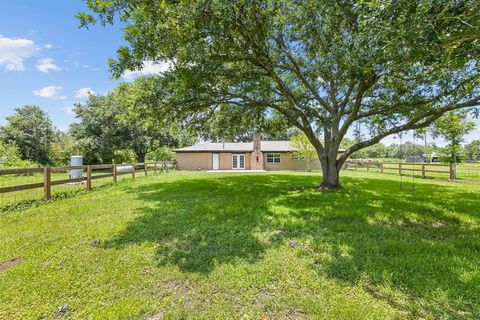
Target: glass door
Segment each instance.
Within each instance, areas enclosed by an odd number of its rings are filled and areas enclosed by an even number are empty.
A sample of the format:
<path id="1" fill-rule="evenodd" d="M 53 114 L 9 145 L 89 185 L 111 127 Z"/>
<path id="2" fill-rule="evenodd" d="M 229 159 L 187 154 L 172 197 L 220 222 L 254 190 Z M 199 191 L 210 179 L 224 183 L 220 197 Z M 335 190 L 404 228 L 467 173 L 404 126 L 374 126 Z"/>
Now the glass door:
<path id="1" fill-rule="evenodd" d="M 245 169 L 245 155 L 243 154 L 233 154 L 232 157 L 232 169 L 238 170 L 239 169 Z"/>

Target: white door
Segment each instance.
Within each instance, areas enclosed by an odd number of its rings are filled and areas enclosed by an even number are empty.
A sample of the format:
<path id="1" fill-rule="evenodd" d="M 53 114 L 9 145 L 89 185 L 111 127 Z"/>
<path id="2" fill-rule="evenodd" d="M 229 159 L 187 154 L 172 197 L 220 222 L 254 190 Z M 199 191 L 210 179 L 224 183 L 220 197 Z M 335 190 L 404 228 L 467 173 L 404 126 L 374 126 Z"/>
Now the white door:
<path id="1" fill-rule="evenodd" d="M 245 169 L 245 155 L 243 154 L 233 154 L 232 157 L 232 169 L 236 169 L 234 170 L 241 169 Z"/>
<path id="2" fill-rule="evenodd" d="M 215 170 L 219 170 L 219 154 L 217 153 L 213 153 L 212 156 L 212 161 L 213 161 L 212 165 L 212 169 Z"/>

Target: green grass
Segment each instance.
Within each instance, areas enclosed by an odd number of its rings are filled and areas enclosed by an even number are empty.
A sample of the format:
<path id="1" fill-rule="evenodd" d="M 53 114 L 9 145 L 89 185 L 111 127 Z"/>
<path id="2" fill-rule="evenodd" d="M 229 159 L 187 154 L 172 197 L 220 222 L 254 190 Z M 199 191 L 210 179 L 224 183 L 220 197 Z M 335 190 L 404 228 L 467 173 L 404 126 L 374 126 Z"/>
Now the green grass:
<path id="1" fill-rule="evenodd" d="M 65 317 L 84 319 L 173 319 L 190 318 L 233 319 L 237 318 L 258 319 L 473 319 L 480 318 L 480 187 L 468 184 L 418 180 L 416 192 L 399 191 L 399 176 L 357 172 L 344 172 L 342 192 L 319 192 L 313 187 L 320 181 L 317 173 L 219 174 L 177 172 L 126 181 L 33 208 L 0 214 L 0 261 L 23 257 L 25 262 L 0 273 L 0 319 L 53 319 Z M 59 314 L 58 307 L 69 305 L 67 315 Z M 101 240 L 97 246 L 90 245 L 93 240 Z"/>

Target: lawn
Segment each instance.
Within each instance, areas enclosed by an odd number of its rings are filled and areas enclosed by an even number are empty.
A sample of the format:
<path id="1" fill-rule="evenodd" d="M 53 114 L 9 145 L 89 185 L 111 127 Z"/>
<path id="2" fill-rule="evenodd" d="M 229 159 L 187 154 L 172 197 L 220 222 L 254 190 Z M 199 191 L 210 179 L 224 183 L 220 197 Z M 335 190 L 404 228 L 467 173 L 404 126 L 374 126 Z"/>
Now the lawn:
<path id="1" fill-rule="evenodd" d="M 320 193 L 313 187 L 320 181 L 317 173 L 219 174 L 177 172 L 124 181 L 35 207 L 0 214 L 0 262 L 16 258 L 24 259 L 22 263 L 0 272 L 0 319 L 53 319 L 65 317 L 85 319 L 166 319 L 196 318 L 227 319 L 243 318 L 250 319 L 480 319 L 480 186 L 418 179 L 416 192 L 399 191 L 399 176 L 357 172 L 344 172 L 344 191 Z"/>

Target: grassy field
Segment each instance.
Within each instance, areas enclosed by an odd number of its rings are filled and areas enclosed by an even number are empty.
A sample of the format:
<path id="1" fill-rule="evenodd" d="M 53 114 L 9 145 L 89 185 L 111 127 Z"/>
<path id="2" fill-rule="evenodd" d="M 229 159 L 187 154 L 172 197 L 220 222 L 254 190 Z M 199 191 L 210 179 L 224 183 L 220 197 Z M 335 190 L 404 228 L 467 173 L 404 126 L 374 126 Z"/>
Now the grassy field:
<path id="1" fill-rule="evenodd" d="M 24 259 L 22 263 L 0 272 L 0 319 L 53 319 L 65 317 L 84 319 L 237 319 L 480 319 L 480 187 L 469 184 L 419 180 L 415 192 L 399 191 L 399 176 L 344 171 L 344 191 L 321 193 L 313 187 L 320 182 L 318 173 L 218 174 L 179 172 L 129 180 L 29 209 L 0 213 L 0 262 L 16 258 Z"/>

